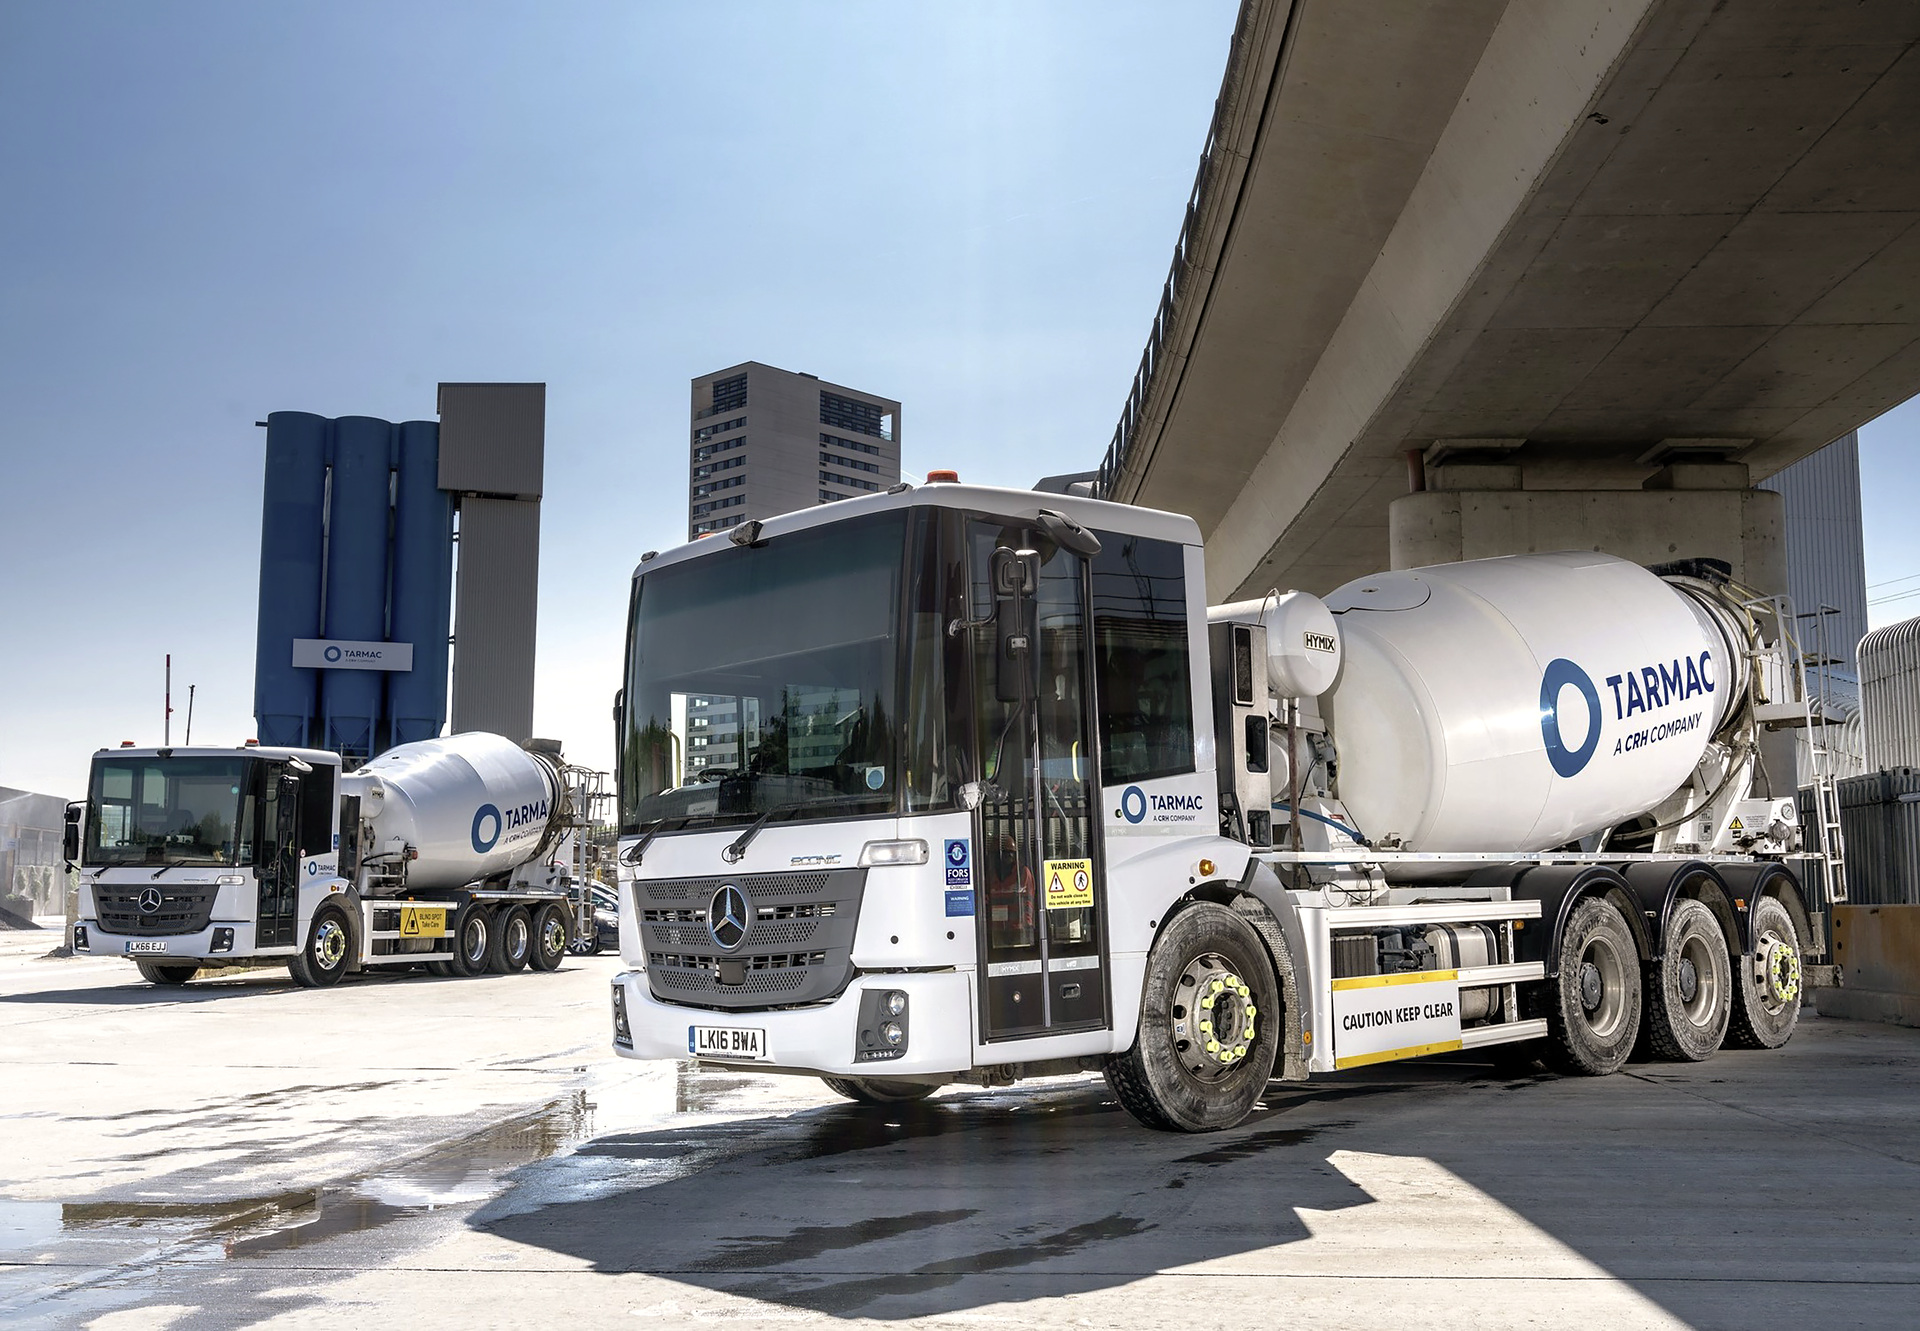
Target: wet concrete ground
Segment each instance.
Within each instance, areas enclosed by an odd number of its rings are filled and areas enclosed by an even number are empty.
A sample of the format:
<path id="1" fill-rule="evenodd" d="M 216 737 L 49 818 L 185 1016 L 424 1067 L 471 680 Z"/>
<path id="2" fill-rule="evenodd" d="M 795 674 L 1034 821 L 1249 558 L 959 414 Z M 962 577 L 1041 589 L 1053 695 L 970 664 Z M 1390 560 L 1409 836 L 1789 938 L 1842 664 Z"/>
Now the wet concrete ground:
<path id="1" fill-rule="evenodd" d="M 773 1324 L 1082 1325 L 1916 1327 L 1920 1313 L 1920 1031 L 1809 1019 L 1785 1051 L 1724 1054 L 1703 1065 L 1640 1064 L 1599 1082 L 1502 1072 L 1484 1060 L 1427 1061 L 1274 1089 L 1258 1117 L 1234 1132 L 1199 1138 L 1147 1133 L 1118 1111 L 1097 1079 L 1067 1079 L 1004 1091 L 949 1091 L 919 1107 L 845 1106 L 812 1080 L 738 1076 L 609 1060 L 603 1043 L 610 958 L 569 961 L 560 973 L 464 981 L 398 977 L 309 994 L 269 971 L 165 995 L 107 961 L 35 962 L 0 934 L 0 1047 L 7 1154 L 0 1167 L 0 1322 L 10 1326 L 211 1327 L 371 1324 L 450 1326 Z"/>

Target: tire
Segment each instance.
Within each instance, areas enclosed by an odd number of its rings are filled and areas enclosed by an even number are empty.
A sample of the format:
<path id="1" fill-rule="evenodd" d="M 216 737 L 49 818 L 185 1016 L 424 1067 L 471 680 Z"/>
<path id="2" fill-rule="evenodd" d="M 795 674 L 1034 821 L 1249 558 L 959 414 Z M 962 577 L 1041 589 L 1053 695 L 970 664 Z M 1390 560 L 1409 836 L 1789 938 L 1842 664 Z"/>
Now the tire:
<path id="1" fill-rule="evenodd" d="M 1558 976 L 1549 983 L 1547 1062 L 1558 1071 L 1582 1075 L 1608 1075 L 1618 1070 L 1632 1053 L 1639 1032 L 1642 996 L 1641 972 L 1635 939 L 1618 909 L 1609 901 L 1593 897 L 1578 904 L 1558 945 Z"/>
<path id="2" fill-rule="evenodd" d="M 488 972 L 496 933 L 494 916 L 479 903 L 470 903 L 460 914 L 455 923 L 454 936 L 454 954 L 451 964 L 454 973 L 463 976 L 474 976 Z"/>
<path id="3" fill-rule="evenodd" d="M 424 963 L 424 969 L 431 975 L 438 977 L 449 977 L 457 973 L 452 962 L 445 960 L 435 960 Z"/>
<path id="4" fill-rule="evenodd" d="M 1703 1061 L 1718 1051 L 1725 1037 L 1732 1008 L 1733 971 L 1725 937 L 1712 911 L 1701 901 L 1688 899 L 1677 902 L 1668 920 L 1663 958 L 1646 977 L 1645 1007 L 1649 1045 L 1654 1056 L 1671 1061 Z"/>
<path id="5" fill-rule="evenodd" d="M 528 962 L 532 969 L 543 972 L 555 971 L 569 951 L 571 943 L 570 912 L 560 903 L 550 902 L 533 916 L 533 937 Z"/>
<path id="6" fill-rule="evenodd" d="M 144 979 L 154 985 L 176 987 L 184 985 L 194 978 L 200 968 L 198 963 L 165 963 L 144 959 L 136 959 L 137 968 Z"/>
<path id="7" fill-rule="evenodd" d="M 289 970 L 296 983 L 307 988 L 329 987 L 338 983 L 348 972 L 352 960 L 353 938 L 351 926 L 344 913 L 332 906 L 317 911 L 302 950 L 290 960 Z"/>
<path id="8" fill-rule="evenodd" d="M 903 1081 L 872 1078 L 847 1078 L 822 1076 L 823 1083 L 837 1094 L 854 1101 L 869 1104 L 891 1104 L 925 1100 L 940 1088 L 934 1085 Z"/>
<path id="9" fill-rule="evenodd" d="M 1266 1089 L 1277 1054 L 1282 1023 L 1278 983 L 1260 936 L 1245 918 L 1225 906 L 1199 901 L 1179 912 L 1165 927 L 1148 958 L 1140 1019 L 1132 1049 L 1107 1058 L 1104 1075 L 1122 1106 L 1146 1127 L 1196 1133 L 1231 1128 L 1245 1119 Z"/>
<path id="10" fill-rule="evenodd" d="M 495 915 L 495 935 L 488 968 L 493 973 L 508 974 L 522 969 L 527 965 L 533 946 L 533 931 L 530 913 L 524 905 L 514 905 Z"/>
<path id="11" fill-rule="evenodd" d="M 1753 954 L 1731 958 L 1734 974 L 1732 1011 L 1726 1041 L 1733 1047 L 1749 1049 L 1775 1049 L 1789 1041 L 1797 1024 L 1803 988 L 1799 937 L 1792 917 L 1780 899 L 1768 896 L 1757 903 L 1752 920 Z"/>

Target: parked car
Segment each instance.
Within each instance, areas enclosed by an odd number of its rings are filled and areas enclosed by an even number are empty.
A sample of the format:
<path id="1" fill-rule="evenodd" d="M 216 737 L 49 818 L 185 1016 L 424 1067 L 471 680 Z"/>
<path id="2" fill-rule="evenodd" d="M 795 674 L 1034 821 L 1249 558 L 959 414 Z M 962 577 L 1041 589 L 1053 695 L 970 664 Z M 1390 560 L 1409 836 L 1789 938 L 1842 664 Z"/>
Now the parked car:
<path id="1" fill-rule="evenodd" d="M 617 898 L 613 890 L 597 883 L 589 883 L 588 892 L 592 903 L 595 928 L 591 936 L 584 935 L 574 940 L 570 949 L 574 955 L 586 956 L 595 955 L 603 951 L 617 950 L 619 943 Z"/>

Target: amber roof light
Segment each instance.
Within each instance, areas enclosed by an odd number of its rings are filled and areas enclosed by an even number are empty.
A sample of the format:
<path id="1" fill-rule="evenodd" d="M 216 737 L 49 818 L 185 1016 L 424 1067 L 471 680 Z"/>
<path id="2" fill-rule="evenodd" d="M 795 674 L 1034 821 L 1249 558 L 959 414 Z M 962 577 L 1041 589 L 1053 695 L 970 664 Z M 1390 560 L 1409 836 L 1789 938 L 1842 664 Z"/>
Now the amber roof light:
<path id="1" fill-rule="evenodd" d="M 929 471 L 926 475 L 926 483 L 959 483 L 959 478 L 957 471 L 943 469 Z"/>

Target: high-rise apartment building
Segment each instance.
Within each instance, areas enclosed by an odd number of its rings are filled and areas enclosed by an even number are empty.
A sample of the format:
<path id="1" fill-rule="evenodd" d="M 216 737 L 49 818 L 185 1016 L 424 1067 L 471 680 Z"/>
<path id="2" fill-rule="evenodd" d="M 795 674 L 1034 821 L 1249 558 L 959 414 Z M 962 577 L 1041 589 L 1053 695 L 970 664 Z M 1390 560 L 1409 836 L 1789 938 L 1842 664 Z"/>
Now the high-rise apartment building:
<path id="1" fill-rule="evenodd" d="M 888 488 L 900 480 L 900 404 L 893 400 L 750 361 L 692 380 L 689 539 L 733 526 L 750 518 L 761 518 Z"/>

